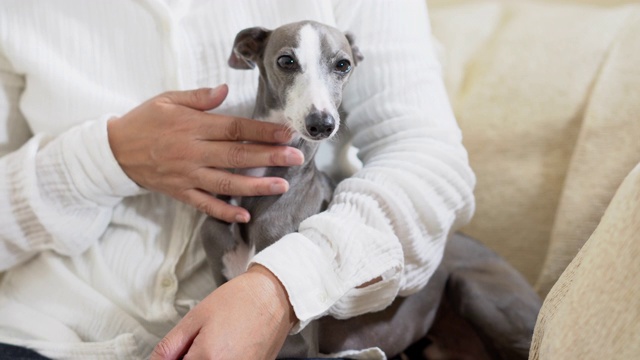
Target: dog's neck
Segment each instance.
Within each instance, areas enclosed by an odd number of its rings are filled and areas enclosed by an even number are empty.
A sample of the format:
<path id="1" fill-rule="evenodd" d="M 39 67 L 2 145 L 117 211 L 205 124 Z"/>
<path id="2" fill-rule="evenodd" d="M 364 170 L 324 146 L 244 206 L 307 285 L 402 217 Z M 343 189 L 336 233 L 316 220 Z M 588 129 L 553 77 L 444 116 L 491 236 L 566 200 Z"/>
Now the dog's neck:
<path id="1" fill-rule="evenodd" d="M 297 134 L 287 145 L 298 148 L 304 155 L 303 165 L 286 167 L 269 167 L 237 170 L 239 174 L 261 177 L 279 177 L 288 181 L 289 185 L 288 191 L 282 195 L 238 197 L 234 199 L 238 205 L 252 213 L 250 222 L 237 224 L 237 233 L 241 239 L 254 248 L 258 252 L 289 233 L 297 231 L 299 223 L 304 219 L 326 208 L 333 190 L 333 184 L 316 166 L 314 158 L 319 148 L 319 142 L 307 141 Z M 262 103 L 259 95 L 254 112 L 253 119 L 283 124 L 283 112 L 279 110 L 271 110 Z"/>
<path id="2" fill-rule="evenodd" d="M 256 169 L 241 169 L 239 173 L 253 176 L 270 177 L 281 177 L 289 182 L 290 188 L 296 186 L 306 186 L 305 183 L 310 180 L 309 177 L 313 177 L 317 171 L 316 165 L 314 159 L 316 153 L 319 147 L 319 143 L 315 142 L 310 142 L 298 137 L 296 138 L 298 139 L 286 145 L 297 148 L 304 154 L 304 160 L 303 165 L 286 167 L 271 167 Z"/>
<path id="3" fill-rule="evenodd" d="M 320 142 L 313 142 L 303 139 L 299 134 L 295 134 L 293 139 L 285 145 L 297 148 L 304 154 L 304 161 L 302 165 L 286 167 L 273 167 L 246 169 L 239 169 L 237 173 L 245 175 L 263 177 L 279 177 L 288 181 L 289 185 L 289 193 L 304 193 L 304 189 L 308 187 L 317 180 L 320 173 L 316 166 L 314 159 L 319 147 Z M 254 109 L 253 118 L 258 120 L 282 124 L 284 123 L 284 116 L 282 111 L 272 107 L 273 103 L 265 87 L 261 78 L 258 94 L 256 100 L 256 105 Z M 255 197 L 237 198 L 242 206 L 252 213 L 261 209 L 276 201 L 279 196 L 264 196 L 260 197 Z"/>

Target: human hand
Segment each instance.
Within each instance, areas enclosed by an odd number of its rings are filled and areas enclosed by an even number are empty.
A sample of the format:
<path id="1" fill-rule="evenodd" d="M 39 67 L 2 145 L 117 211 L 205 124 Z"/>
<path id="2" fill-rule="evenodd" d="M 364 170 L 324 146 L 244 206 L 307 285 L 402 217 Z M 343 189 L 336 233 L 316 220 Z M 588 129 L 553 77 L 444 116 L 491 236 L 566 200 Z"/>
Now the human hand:
<path id="1" fill-rule="evenodd" d="M 220 200 L 213 195 L 249 196 L 282 194 L 288 190 L 288 183 L 282 178 L 258 178 L 229 173 L 228 169 L 274 166 L 294 166 L 303 164 L 303 155 L 298 149 L 274 145 L 284 143 L 290 139 L 290 134 L 283 126 L 254 120 L 207 113 L 203 111 L 218 107 L 224 100 L 228 92 L 227 86 L 223 85 L 213 89 L 168 92 L 152 98 L 121 117 L 112 119 L 108 123 L 109 143 L 116 159 L 126 174 L 139 185 L 147 189 L 164 193 L 193 206 L 213 217 L 229 222 L 248 222 L 250 218 L 248 211 Z"/>
<path id="2" fill-rule="evenodd" d="M 222 285 L 203 300 L 187 314 L 156 346 L 151 356 L 150 360 L 197 359 L 275 359 L 289 332 L 297 320 L 288 299 L 286 291 L 275 275 L 261 265 L 253 265 L 243 274 Z"/>

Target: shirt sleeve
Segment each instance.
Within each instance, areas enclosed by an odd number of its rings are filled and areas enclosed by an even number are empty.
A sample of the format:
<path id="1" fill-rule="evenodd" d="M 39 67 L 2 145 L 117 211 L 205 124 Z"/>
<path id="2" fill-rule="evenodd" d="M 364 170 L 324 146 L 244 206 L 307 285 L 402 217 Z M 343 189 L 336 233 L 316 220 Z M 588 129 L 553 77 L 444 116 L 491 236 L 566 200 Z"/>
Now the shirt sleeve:
<path id="1" fill-rule="evenodd" d="M 113 208 L 123 197 L 137 194 L 143 191 L 124 174 L 113 156 L 109 146 L 106 127 L 109 116 L 84 123 L 55 137 L 44 134 L 32 135 L 25 119 L 19 109 L 19 101 L 25 82 L 22 76 L 13 72 L 9 61 L 0 53 L 0 272 L 28 259 L 40 251 L 51 250 L 70 256 L 81 253 L 100 237 L 109 223 Z"/>
<path id="2" fill-rule="evenodd" d="M 468 163 L 468 157 L 443 84 L 441 69 L 432 46 L 429 21 L 424 0 L 396 1 L 374 0 L 346 1 L 336 0 L 334 7 L 337 26 L 354 34 L 358 45 L 365 58 L 357 67 L 344 93 L 343 106 L 348 114 L 347 123 L 353 135 L 353 143 L 358 149 L 364 168 L 339 184 L 328 210 L 304 221 L 297 232 L 289 235 L 255 256 L 254 261 L 270 269 L 284 285 L 300 322 L 293 332 L 298 331 L 310 321 L 328 313 L 341 319 L 383 309 L 398 295 L 408 296 L 425 286 L 441 260 L 448 235 L 469 221 L 473 213 L 475 177 Z M 376 279 L 382 279 L 367 286 L 360 286 Z"/>

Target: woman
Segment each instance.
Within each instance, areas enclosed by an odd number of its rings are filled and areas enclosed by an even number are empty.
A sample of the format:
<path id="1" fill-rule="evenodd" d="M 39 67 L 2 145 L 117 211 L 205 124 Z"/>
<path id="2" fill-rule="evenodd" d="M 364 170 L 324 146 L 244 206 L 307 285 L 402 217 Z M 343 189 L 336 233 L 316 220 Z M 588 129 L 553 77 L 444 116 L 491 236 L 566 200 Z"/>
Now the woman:
<path id="1" fill-rule="evenodd" d="M 2 136 L 0 168 L 0 269 L 6 270 L 0 289 L 0 343 L 29 348 L 50 358 L 180 358 L 274 358 L 288 332 L 297 332 L 322 315 L 348 317 L 384 308 L 397 296 L 407 296 L 424 286 L 440 261 L 447 234 L 466 223 L 473 212 L 473 176 L 445 91 L 432 46 L 424 1 L 204 1 L 51 1 L 5 1 L 0 9 L 0 117 Z M 302 162 L 300 152 L 282 145 L 288 139 L 279 127 L 246 119 L 253 106 L 258 73 L 230 70 L 225 64 L 236 32 L 255 25 L 270 28 L 308 18 L 354 32 L 365 59 L 345 90 L 343 106 L 364 168 L 340 184 L 328 210 L 307 220 L 300 229 L 255 256 L 248 272 L 219 287 L 212 281 L 197 234 L 204 213 L 229 221 L 248 221 L 247 211 L 217 202 L 209 193 L 235 195 L 279 194 L 287 190 L 283 179 L 236 178 L 222 170 L 229 167 L 294 166 Z M 245 163 L 229 163 L 227 153 L 239 145 L 250 154 Z M 245 140 L 266 143 L 272 146 L 239 144 Z"/>

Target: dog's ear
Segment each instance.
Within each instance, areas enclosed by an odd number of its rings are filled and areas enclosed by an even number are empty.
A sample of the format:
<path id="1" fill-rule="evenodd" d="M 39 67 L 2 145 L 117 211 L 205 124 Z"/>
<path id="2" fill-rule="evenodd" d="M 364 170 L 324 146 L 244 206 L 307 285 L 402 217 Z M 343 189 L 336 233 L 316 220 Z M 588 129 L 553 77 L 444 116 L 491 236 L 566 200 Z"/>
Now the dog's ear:
<path id="1" fill-rule="evenodd" d="M 256 62 L 261 58 L 268 38 L 272 31 L 261 27 L 254 27 L 241 30 L 236 36 L 234 43 L 232 52 L 228 60 L 228 65 L 235 69 L 252 69 L 256 66 Z"/>
<path id="2" fill-rule="evenodd" d="M 354 62 L 354 65 L 358 65 L 364 58 L 357 45 L 355 45 L 355 36 L 351 33 L 346 31 L 345 36 L 350 45 Z"/>

